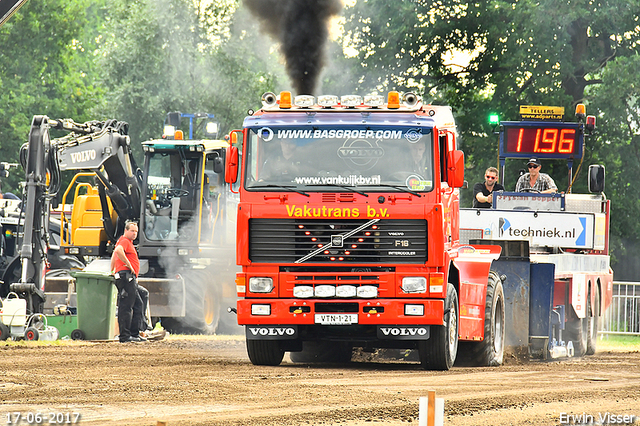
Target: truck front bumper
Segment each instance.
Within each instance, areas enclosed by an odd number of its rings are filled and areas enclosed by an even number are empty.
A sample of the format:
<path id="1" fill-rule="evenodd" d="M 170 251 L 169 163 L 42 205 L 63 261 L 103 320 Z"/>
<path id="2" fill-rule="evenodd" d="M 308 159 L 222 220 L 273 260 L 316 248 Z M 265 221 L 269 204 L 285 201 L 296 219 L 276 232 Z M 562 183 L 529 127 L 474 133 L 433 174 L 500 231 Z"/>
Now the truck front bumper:
<path id="1" fill-rule="evenodd" d="M 444 309 L 444 301 L 439 299 L 295 299 L 254 298 L 238 300 L 237 305 L 238 325 L 247 325 L 263 324 L 274 325 L 339 325 L 343 326 L 356 325 L 443 325 Z"/>

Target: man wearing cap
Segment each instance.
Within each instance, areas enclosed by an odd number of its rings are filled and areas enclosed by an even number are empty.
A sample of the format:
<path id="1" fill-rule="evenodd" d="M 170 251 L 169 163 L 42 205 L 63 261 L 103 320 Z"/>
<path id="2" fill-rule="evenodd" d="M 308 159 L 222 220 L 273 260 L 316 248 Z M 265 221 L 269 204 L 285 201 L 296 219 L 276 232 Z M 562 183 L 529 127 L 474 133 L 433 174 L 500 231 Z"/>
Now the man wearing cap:
<path id="1" fill-rule="evenodd" d="M 557 192 L 557 187 L 551 177 L 547 174 L 540 172 L 541 166 L 537 158 L 530 158 L 527 164 L 528 170 L 529 172 L 521 175 L 516 184 L 515 192 L 528 192 L 551 193 Z"/>

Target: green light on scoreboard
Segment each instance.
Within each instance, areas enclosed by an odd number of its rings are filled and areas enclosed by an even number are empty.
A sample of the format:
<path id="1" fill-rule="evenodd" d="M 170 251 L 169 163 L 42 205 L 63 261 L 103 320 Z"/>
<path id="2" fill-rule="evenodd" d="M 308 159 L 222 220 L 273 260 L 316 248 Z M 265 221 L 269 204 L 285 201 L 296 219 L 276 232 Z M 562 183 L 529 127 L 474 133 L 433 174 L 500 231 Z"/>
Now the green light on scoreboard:
<path id="1" fill-rule="evenodd" d="M 500 121 L 500 118 L 498 114 L 492 113 L 489 117 L 489 123 L 492 125 L 498 125 Z"/>

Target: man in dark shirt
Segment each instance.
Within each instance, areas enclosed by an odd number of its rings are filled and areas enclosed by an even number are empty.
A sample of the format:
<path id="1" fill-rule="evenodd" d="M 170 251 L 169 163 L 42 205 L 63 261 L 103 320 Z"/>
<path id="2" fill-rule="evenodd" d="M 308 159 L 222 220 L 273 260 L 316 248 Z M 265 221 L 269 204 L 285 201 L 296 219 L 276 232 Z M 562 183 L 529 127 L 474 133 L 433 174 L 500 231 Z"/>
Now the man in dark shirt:
<path id="1" fill-rule="evenodd" d="M 497 183 L 498 171 L 495 167 L 489 167 L 485 172 L 485 182 L 476 183 L 473 188 L 473 208 L 490 208 L 493 201 L 493 191 L 502 191 L 505 189 L 501 184 Z"/>

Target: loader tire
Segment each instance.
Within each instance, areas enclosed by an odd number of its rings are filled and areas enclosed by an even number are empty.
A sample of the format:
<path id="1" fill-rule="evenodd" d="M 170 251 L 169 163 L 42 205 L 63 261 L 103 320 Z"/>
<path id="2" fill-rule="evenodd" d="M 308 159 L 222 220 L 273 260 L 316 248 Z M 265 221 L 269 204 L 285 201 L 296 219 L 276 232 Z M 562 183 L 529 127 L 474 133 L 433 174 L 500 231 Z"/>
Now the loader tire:
<path id="1" fill-rule="evenodd" d="M 297 363 L 347 363 L 351 361 L 353 349 L 351 345 L 345 342 L 315 342 L 305 341 L 303 344 L 303 350 L 299 352 L 290 352 L 289 356 L 292 362 Z"/>
<path id="2" fill-rule="evenodd" d="M 597 336 L 600 317 L 599 315 L 600 305 L 600 294 L 597 287 L 592 291 L 595 291 L 595 302 L 593 306 L 591 303 L 591 298 L 588 298 L 587 304 L 588 320 L 588 331 L 587 344 L 586 355 L 591 355 L 595 354 L 596 350 Z"/>
<path id="3" fill-rule="evenodd" d="M 216 283 L 214 282 L 215 274 L 209 270 L 206 271 L 192 271 L 184 275 L 186 288 L 186 311 L 184 317 L 176 317 L 166 318 L 162 320 L 163 327 L 174 334 L 198 334 L 211 335 L 215 334 L 218 328 L 222 307 L 222 294 Z"/>
<path id="4" fill-rule="evenodd" d="M 498 366 L 502 365 L 504 358 L 505 309 L 504 293 L 502 283 L 498 275 L 495 271 L 490 271 L 488 279 L 485 307 L 484 334 L 484 339 L 480 342 L 460 342 L 457 356 L 456 365 L 461 366 Z"/>
<path id="5" fill-rule="evenodd" d="M 420 361 L 423 368 L 433 370 L 449 370 L 453 365 L 457 356 L 459 333 L 458 298 L 456 290 L 452 284 L 448 283 L 444 309 L 444 326 L 431 326 L 431 334 L 428 340 L 420 341 L 418 345 Z"/>
<path id="6" fill-rule="evenodd" d="M 275 366 L 280 365 L 284 356 L 284 351 L 277 340 L 246 340 L 247 351 L 250 361 L 255 365 Z"/>

